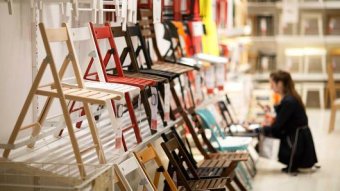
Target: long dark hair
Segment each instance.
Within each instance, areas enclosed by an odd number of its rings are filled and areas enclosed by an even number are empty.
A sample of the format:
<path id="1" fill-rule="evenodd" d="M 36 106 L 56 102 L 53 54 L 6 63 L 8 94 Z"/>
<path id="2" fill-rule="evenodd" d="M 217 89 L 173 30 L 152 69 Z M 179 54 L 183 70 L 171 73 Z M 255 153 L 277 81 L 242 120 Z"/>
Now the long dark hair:
<path id="1" fill-rule="evenodd" d="M 283 92 L 285 95 L 289 95 L 294 97 L 303 108 L 305 109 L 305 107 L 300 96 L 297 92 L 295 88 L 295 85 L 290 74 L 290 73 L 280 70 L 279 71 L 273 72 L 270 75 L 270 77 L 275 83 L 282 82 L 283 86 Z"/>

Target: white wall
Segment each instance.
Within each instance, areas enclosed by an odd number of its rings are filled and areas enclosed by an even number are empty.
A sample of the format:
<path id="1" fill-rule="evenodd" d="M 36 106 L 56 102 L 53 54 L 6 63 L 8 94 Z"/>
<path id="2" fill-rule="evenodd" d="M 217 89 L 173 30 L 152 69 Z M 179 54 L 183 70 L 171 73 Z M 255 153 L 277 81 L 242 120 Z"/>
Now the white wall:
<path id="1" fill-rule="evenodd" d="M 7 141 L 9 135 L 13 128 L 15 122 L 23 104 L 30 87 L 32 80 L 32 67 L 31 44 L 31 22 L 30 1 L 14 1 L 14 14 L 9 16 L 6 3 L 0 0 L 0 101 L 0 142 L 4 142 Z M 29 121 L 32 117 L 32 112 L 27 116 Z"/>

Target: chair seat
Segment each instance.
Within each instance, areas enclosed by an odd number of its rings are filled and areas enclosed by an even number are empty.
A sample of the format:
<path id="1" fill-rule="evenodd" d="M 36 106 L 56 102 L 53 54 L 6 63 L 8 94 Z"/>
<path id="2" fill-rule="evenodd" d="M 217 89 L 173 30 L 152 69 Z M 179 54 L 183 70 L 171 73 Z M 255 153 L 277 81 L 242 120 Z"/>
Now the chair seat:
<path id="1" fill-rule="evenodd" d="M 188 181 L 188 183 L 192 190 L 210 190 L 225 189 L 227 184 L 230 182 L 230 178 L 214 178 L 212 179 L 204 179 L 198 180 Z"/>
<path id="2" fill-rule="evenodd" d="M 156 86 L 157 84 L 157 82 L 152 80 L 143 79 L 139 78 L 125 77 L 120 77 L 109 75 L 106 77 L 108 78 L 108 82 L 119 83 L 125 84 L 138 87 L 142 90 L 147 86 Z"/>
<path id="3" fill-rule="evenodd" d="M 126 71 L 124 72 L 125 76 L 129 77 L 138 78 L 142 78 L 150 80 L 153 80 L 157 82 L 158 83 L 167 83 L 169 80 L 166 78 L 159 76 L 150 74 L 146 74 L 133 72 Z"/>
<path id="4" fill-rule="evenodd" d="M 123 97 L 127 92 L 134 96 L 134 95 L 138 95 L 140 91 L 141 90 L 137 87 L 124 84 L 112 83 L 93 81 L 85 81 L 85 87 L 89 89 L 101 91 L 109 92 L 113 93 L 118 94 Z"/>
<path id="5" fill-rule="evenodd" d="M 204 62 L 201 61 L 197 59 L 190 57 L 182 57 L 178 59 L 177 58 L 177 62 L 178 64 L 187 66 L 192 67 L 198 70 L 203 67 L 204 67 Z"/>
<path id="6" fill-rule="evenodd" d="M 153 66 L 152 64 L 152 69 L 160 70 L 163 71 L 167 71 L 172 72 L 178 74 L 183 74 L 187 72 L 191 71 L 194 69 L 191 67 L 185 66 L 177 64 L 166 62 L 157 61 L 156 63 L 155 61 Z"/>
<path id="7" fill-rule="evenodd" d="M 142 73 L 148 74 L 155 75 L 167 78 L 169 81 L 173 80 L 173 79 L 178 77 L 179 75 L 175 73 L 167 71 L 164 71 L 152 69 L 143 69 L 139 71 Z"/>
<path id="8" fill-rule="evenodd" d="M 73 87 L 68 85 L 63 87 L 62 86 L 62 90 L 66 99 L 70 100 L 94 104 L 105 105 L 107 101 L 113 99 L 117 100 L 121 99 L 121 96 L 116 94 L 99 91 L 89 89 Z M 36 94 L 39 95 L 47 96 L 58 97 L 59 95 L 57 91 L 54 87 L 54 85 L 50 85 L 52 86 L 48 86 L 42 87 L 37 89 Z"/>
<path id="9" fill-rule="evenodd" d="M 225 57 L 211 55 L 207 54 L 199 53 L 200 54 L 196 54 L 195 57 L 200 60 L 207 62 L 210 62 L 212 64 L 226 64 L 228 63 L 228 59 Z"/>
<path id="10" fill-rule="evenodd" d="M 243 150 L 247 150 L 248 147 L 252 140 L 252 138 L 250 137 L 233 137 L 227 136 L 229 137 L 223 138 L 225 139 L 218 137 L 218 141 L 221 149 L 224 151 L 230 151 Z M 214 147 L 217 143 L 212 143 Z M 218 148 L 218 147 L 219 146 L 215 147 Z"/>

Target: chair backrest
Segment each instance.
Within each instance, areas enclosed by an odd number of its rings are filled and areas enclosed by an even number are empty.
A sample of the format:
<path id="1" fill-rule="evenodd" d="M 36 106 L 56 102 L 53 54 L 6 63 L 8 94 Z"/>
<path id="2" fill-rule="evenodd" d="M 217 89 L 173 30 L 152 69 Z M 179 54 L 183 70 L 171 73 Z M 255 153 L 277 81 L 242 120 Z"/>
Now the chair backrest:
<path id="1" fill-rule="evenodd" d="M 205 129 L 209 129 L 211 132 L 211 138 L 210 140 L 217 143 L 219 147 L 221 147 L 220 143 L 218 141 L 218 137 L 222 137 L 223 138 L 225 137 L 218 124 L 214 118 L 214 116 L 206 109 L 200 109 L 197 113 L 201 119 L 202 120 L 202 124 Z"/>
<path id="2" fill-rule="evenodd" d="M 176 26 L 179 37 L 183 39 L 182 40 L 186 43 L 184 43 L 185 45 L 183 51 L 184 49 L 184 55 L 189 56 L 193 56 L 194 54 L 194 48 L 193 43 L 189 35 L 190 33 L 189 29 L 188 28 L 183 22 L 177 21 L 172 21 L 172 23 Z"/>
<path id="3" fill-rule="evenodd" d="M 182 47 L 179 35 L 177 29 L 177 27 L 170 21 L 165 21 L 163 24 L 165 31 L 165 33 L 164 38 L 168 41 L 170 42 L 170 46 L 166 53 L 163 55 L 164 59 L 167 59 L 173 61 L 171 62 L 176 62 L 177 59 L 181 57 L 185 56 Z"/>
<path id="4" fill-rule="evenodd" d="M 166 142 L 162 142 L 161 145 L 164 151 L 168 157 L 169 158 L 169 162 L 173 165 L 180 182 L 186 189 L 190 190 L 190 187 L 187 181 L 193 178 L 194 179 L 199 179 L 199 177 L 194 167 L 191 163 L 183 148 L 181 147 L 176 138 L 173 138 Z"/>
<path id="5" fill-rule="evenodd" d="M 114 164 L 114 167 L 117 174 L 119 178 L 125 189 L 129 191 L 133 191 L 137 190 L 140 191 L 144 190 L 151 191 L 155 191 L 157 190 L 151 182 L 149 178 L 142 168 L 141 167 L 138 161 L 135 157 L 134 155 L 126 160 L 119 164 Z M 135 179 L 138 178 L 137 180 Z"/>
<path id="6" fill-rule="evenodd" d="M 151 10 L 141 10 L 141 8 L 138 12 L 139 18 L 140 19 L 139 24 L 141 31 L 142 36 L 147 44 L 148 48 L 150 54 L 151 52 L 149 41 L 151 41 L 153 50 L 155 53 L 158 61 L 159 60 L 163 60 L 163 58 L 158 47 L 154 25 L 153 20 L 153 14 Z"/>
<path id="7" fill-rule="evenodd" d="M 69 31 L 70 37 L 73 43 L 74 42 L 79 42 L 83 41 L 87 42 L 87 47 L 85 47 L 89 50 L 88 53 L 89 61 L 84 74 L 84 78 L 88 80 L 98 80 L 102 82 L 105 82 L 107 77 L 106 78 L 106 73 L 104 70 L 105 67 L 101 65 L 102 63 L 99 59 L 98 53 L 92 36 L 91 31 L 89 27 L 81 27 L 77 28 L 67 28 Z M 91 70 L 93 64 L 95 68 L 95 72 L 91 72 Z M 92 76 L 95 76 L 95 79 L 92 78 Z"/>
<path id="8" fill-rule="evenodd" d="M 155 162 L 157 166 L 156 173 L 154 177 L 154 181 L 153 182 L 155 187 L 158 188 L 159 181 L 160 175 L 161 173 L 164 177 L 166 182 L 170 187 L 172 191 L 177 191 L 177 188 L 171 177 L 167 171 L 165 169 L 164 165 L 163 165 L 161 160 L 154 147 L 150 144 L 148 144 L 146 148 L 138 152 L 134 152 L 135 155 L 138 160 L 141 164 L 141 165 L 145 172 L 147 171 L 146 168 L 146 164 L 153 161 Z"/>
<path id="9" fill-rule="evenodd" d="M 111 27 L 112 32 L 115 38 L 119 38 L 123 37 L 126 44 L 124 48 L 122 44 L 120 47 L 124 49 L 123 50 L 120 56 L 120 60 L 123 68 L 125 67 L 124 64 L 126 58 L 129 53 L 130 60 L 131 62 L 127 67 L 131 68 L 134 72 L 138 72 L 139 70 L 138 64 L 137 57 L 135 54 L 133 43 L 128 31 L 123 31 L 122 27 L 120 26 L 116 26 L 118 27 Z M 134 27 L 128 27 L 130 28 L 139 28 L 136 26 L 132 26 Z M 129 29 L 131 30 L 133 29 Z"/>
<path id="10" fill-rule="evenodd" d="M 153 64 L 153 62 L 150 55 L 148 50 L 147 43 L 142 34 L 141 29 L 139 26 L 139 24 L 133 26 L 129 26 L 127 29 L 127 33 L 126 40 L 128 43 L 129 39 L 131 40 L 132 38 L 137 37 L 137 46 L 135 47 L 132 42 L 130 43 L 129 44 L 130 49 L 134 50 L 136 58 L 142 57 L 141 56 L 143 55 L 144 60 L 145 58 L 145 63 L 147 68 L 150 69 Z M 139 63 L 142 65 L 143 65 L 143 63 Z M 141 54 L 142 52 L 142 55 Z"/>
<path id="11" fill-rule="evenodd" d="M 161 136 L 165 143 L 173 138 L 175 138 L 179 141 L 178 142 L 184 150 L 188 157 L 191 162 L 196 169 L 197 167 L 197 163 L 195 159 L 194 159 L 192 154 L 191 151 L 189 151 L 191 149 L 189 144 L 186 138 L 182 136 L 182 137 L 179 135 L 175 128 L 176 127 L 171 127 L 170 130 L 171 131 L 167 133 L 163 133 Z M 189 146 L 189 150 L 188 149 Z"/>
<path id="12" fill-rule="evenodd" d="M 98 54 L 99 59 L 101 63 L 102 67 L 104 67 L 103 72 L 104 70 L 106 74 L 106 69 L 111 57 L 112 56 L 113 56 L 117 74 L 120 77 L 124 77 L 124 74 L 120 60 L 115 42 L 113 36 L 110 25 L 108 24 L 103 25 L 105 26 L 99 26 L 97 27 L 90 23 L 90 26 L 93 37 Z M 99 40 L 106 40 L 109 44 L 109 49 L 105 51 L 107 52 L 106 53 L 104 58 L 99 45 Z"/>
<path id="13" fill-rule="evenodd" d="M 39 27 L 41 32 L 44 45 L 47 54 L 46 58 L 51 59 L 49 63 L 52 67 L 56 67 L 50 43 L 62 42 L 66 42 L 68 52 L 59 71 L 59 80 L 63 80 L 62 79 L 69 64 L 71 62 L 72 66 L 77 83 L 80 88 L 84 88 L 84 83 L 81 74 L 81 70 L 78 63 L 78 59 L 72 42 L 69 37 L 70 36 L 67 29 L 67 24 L 63 23 L 61 28 L 57 28 L 49 29 L 45 28 L 44 24 L 40 22 Z"/>

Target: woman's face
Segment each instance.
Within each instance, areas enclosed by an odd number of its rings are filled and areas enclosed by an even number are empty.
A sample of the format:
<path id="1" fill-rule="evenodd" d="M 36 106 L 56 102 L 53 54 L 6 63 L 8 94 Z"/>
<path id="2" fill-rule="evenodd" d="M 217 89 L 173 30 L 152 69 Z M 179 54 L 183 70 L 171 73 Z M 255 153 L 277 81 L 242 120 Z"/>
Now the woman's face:
<path id="1" fill-rule="evenodd" d="M 273 80 L 270 78 L 269 82 L 270 81 L 271 88 L 275 93 L 282 94 L 283 92 L 283 85 L 281 81 L 277 82 L 277 83 Z"/>

